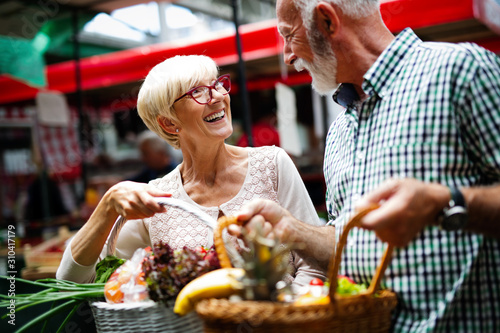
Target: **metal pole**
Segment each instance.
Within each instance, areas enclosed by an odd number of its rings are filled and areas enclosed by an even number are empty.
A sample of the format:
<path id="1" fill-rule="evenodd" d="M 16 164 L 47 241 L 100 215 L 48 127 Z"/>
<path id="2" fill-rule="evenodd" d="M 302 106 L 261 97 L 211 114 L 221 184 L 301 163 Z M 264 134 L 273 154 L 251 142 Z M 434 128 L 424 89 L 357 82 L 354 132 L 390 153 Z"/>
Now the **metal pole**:
<path id="1" fill-rule="evenodd" d="M 78 9 L 74 8 L 72 13 L 73 33 L 73 46 L 75 67 L 76 103 L 79 119 L 79 137 L 81 153 L 81 157 L 82 187 L 83 187 L 82 192 L 77 200 L 81 203 L 85 200 L 85 193 L 87 186 L 87 167 L 85 157 L 87 150 L 87 137 L 88 133 L 85 133 L 84 119 L 84 115 L 82 101 L 81 73 L 80 60 L 79 28 L 78 21 Z"/>
<path id="2" fill-rule="evenodd" d="M 238 7 L 237 0 L 231 0 L 232 7 L 233 11 L 233 20 L 235 25 L 236 35 L 236 40 L 238 56 L 239 81 L 240 89 L 240 94 L 242 102 L 244 118 L 243 117 L 245 132 L 247 133 L 248 141 L 248 146 L 253 147 L 254 145 L 253 140 L 251 118 L 249 103 L 248 93 L 246 85 L 246 75 L 244 62 L 242 56 L 242 51 L 241 38 L 239 32 Z"/>

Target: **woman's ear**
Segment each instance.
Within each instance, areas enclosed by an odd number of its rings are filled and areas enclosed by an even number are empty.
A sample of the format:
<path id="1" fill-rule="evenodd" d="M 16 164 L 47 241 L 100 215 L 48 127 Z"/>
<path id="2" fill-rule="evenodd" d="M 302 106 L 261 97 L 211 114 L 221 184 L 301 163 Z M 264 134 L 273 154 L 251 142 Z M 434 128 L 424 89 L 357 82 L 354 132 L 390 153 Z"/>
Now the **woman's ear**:
<path id="1" fill-rule="evenodd" d="M 329 3 L 324 2 L 320 2 L 316 7 L 317 23 L 317 28 L 323 33 L 325 37 L 333 37 L 338 30 L 339 25 L 340 21 L 336 7 Z"/>
<path id="2" fill-rule="evenodd" d="M 170 134 L 177 134 L 179 131 L 178 127 L 168 118 L 163 116 L 158 116 L 157 119 L 157 121 L 161 128 L 166 132 Z"/>

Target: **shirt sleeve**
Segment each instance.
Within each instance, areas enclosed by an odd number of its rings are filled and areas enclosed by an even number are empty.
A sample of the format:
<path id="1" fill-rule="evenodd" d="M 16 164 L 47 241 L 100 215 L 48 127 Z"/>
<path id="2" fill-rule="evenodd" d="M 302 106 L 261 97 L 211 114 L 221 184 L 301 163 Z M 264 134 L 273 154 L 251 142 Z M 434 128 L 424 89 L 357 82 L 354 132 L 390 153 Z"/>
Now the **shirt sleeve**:
<path id="1" fill-rule="evenodd" d="M 144 248 L 151 245 L 148 231 L 143 220 L 130 220 L 125 223 L 120 232 L 117 240 L 115 254 L 118 258 L 127 259 L 131 258 L 136 249 L 140 248 Z M 74 259 L 71 250 L 72 238 L 65 250 L 60 264 L 56 273 L 56 278 L 66 280 L 73 281 L 79 283 L 92 283 L 95 279 L 95 268 L 97 263 L 108 255 L 107 250 L 107 240 L 96 263 L 86 266 L 79 264 Z"/>
<path id="2" fill-rule="evenodd" d="M 278 188 L 277 192 L 280 205 L 282 206 L 292 213 L 293 216 L 302 221 L 309 224 L 318 226 L 323 225 L 320 220 L 312 201 L 299 173 L 295 165 L 287 153 L 282 148 L 277 148 L 278 150 L 277 156 L 278 174 Z"/>
<path id="3" fill-rule="evenodd" d="M 78 263 L 73 258 L 71 250 L 71 246 L 72 238 L 68 244 L 64 252 L 59 266 L 56 273 L 56 278 L 58 279 L 72 281 L 78 283 L 92 283 L 95 279 L 95 267 L 97 262 L 91 265 L 85 266 Z"/>
<path id="4" fill-rule="evenodd" d="M 472 67 L 471 73 L 468 74 L 467 79 L 462 81 L 466 86 L 462 89 L 464 96 L 458 103 L 460 121 L 459 125 L 465 142 L 464 146 L 473 160 L 478 164 L 482 174 L 492 179 L 496 180 L 500 179 L 500 137 L 497 132 L 500 127 L 500 58 L 491 52 L 488 51 L 480 52 L 471 46 L 470 50 L 475 56 Z"/>
<path id="5" fill-rule="evenodd" d="M 133 255 L 136 250 L 140 248 L 144 248 L 151 245 L 151 243 L 149 235 L 149 231 L 145 224 L 144 220 L 140 219 L 138 220 L 131 220 L 126 222 L 119 234 L 116 245 L 115 255 L 120 258 L 126 259 L 130 259 Z M 106 243 L 105 247 L 108 245 Z M 104 258 L 103 256 L 101 260 Z"/>

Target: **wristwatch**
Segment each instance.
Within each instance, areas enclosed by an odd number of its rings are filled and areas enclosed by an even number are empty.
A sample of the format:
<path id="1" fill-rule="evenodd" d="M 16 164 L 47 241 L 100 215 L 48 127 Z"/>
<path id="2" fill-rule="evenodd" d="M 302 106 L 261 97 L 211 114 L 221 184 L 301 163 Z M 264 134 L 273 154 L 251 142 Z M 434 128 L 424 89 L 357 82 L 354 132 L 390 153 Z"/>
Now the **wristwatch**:
<path id="1" fill-rule="evenodd" d="M 468 213 L 464 197 L 460 190 L 454 187 L 449 187 L 451 198 L 447 207 L 445 207 L 438 218 L 438 224 L 442 230 L 450 231 L 459 230 L 463 229 L 466 224 L 468 220 Z"/>

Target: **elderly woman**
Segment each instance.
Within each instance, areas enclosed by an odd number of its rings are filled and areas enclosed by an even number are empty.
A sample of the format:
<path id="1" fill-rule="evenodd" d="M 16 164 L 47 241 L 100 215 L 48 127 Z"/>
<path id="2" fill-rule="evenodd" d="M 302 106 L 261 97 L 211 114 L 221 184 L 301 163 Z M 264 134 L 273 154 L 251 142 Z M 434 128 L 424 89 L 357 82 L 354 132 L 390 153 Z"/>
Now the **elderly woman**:
<path id="1" fill-rule="evenodd" d="M 182 150 L 183 162 L 168 174 L 147 184 L 124 182 L 116 184 L 106 192 L 88 221 L 75 236 L 66 250 L 57 273 L 57 278 L 83 282 L 93 281 L 95 264 L 106 255 L 106 241 L 118 216 L 123 216 L 127 221 L 119 234 L 116 246 L 116 255 L 123 258 L 130 258 L 136 249 L 163 241 L 174 248 L 208 246 L 213 244 L 212 233 L 207 225 L 178 208 L 161 206 L 154 198 L 171 196 L 189 203 L 211 216 L 214 220 L 223 215 L 232 215 L 239 211 L 243 204 L 255 198 L 264 198 L 277 202 L 302 220 L 315 225 L 321 224 L 296 167 L 285 151 L 277 147 L 243 148 L 229 145 L 224 142 L 232 133 L 231 113 L 229 92 L 231 85 L 229 75 L 218 76 L 218 68 L 213 60 L 205 56 L 176 56 L 156 65 L 147 76 L 141 88 L 138 99 L 138 111 L 145 124 L 175 148 Z M 306 284 L 314 277 L 325 278 L 324 273 L 293 253 L 294 285 L 298 286 Z"/>

